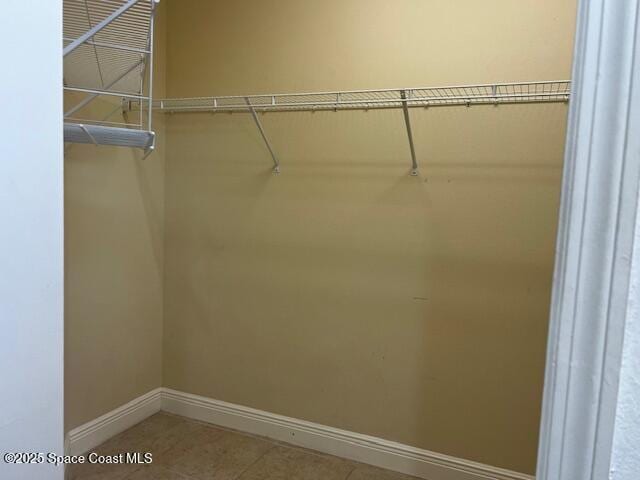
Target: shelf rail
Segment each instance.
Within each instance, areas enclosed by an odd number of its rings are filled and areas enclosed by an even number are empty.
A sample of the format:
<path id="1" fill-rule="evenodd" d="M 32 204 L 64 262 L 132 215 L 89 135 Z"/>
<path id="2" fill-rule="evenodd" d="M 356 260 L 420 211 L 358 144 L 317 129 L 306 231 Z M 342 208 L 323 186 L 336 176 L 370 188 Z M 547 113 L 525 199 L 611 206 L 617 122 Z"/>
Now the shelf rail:
<path id="1" fill-rule="evenodd" d="M 418 175 L 418 166 L 411 125 L 410 108 L 422 108 L 456 106 L 523 104 L 569 102 L 571 84 L 569 80 L 544 81 L 409 88 L 277 94 L 265 94 L 246 96 L 224 96 L 160 99 L 153 102 L 153 108 L 164 113 L 199 112 L 247 112 L 252 114 L 278 171 L 279 163 L 270 143 L 258 118 L 257 113 L 303 111 L 393 109 L 402 108 L 411 156 L 411 175 Z M 132 111 L 146 106 L 132 98 L 127 104 Z"/>

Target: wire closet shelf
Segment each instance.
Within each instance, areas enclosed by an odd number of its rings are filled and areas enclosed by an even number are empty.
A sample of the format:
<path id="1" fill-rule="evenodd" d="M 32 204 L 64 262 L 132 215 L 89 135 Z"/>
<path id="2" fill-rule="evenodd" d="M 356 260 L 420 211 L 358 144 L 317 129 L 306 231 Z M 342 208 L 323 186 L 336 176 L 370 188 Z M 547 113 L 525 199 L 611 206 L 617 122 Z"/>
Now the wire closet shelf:
<path id="1" fill-rule="evenodd" d="M 149 154 L 155 146 L 155 135 L 152 129 L 153 91 L 153 42 L 155 9 L 159 0 L 63 0 L 63 41 L 65 110 L 64 119 L 64 142 L 142 148 Z M 141 110 L 135 118 L 130 118 L 123 107 L 127 100 L 134 100 L 145 106 L 146 116 Z M 96 99 L 104 100 L 98 108 L 87 108 Z"/>
<path id="2" fill-rule="evenodd" d="M 162 99 L 151 103 L 154 108 L 166 113 L 193 112 L 250 112 L 274 163 L 273 171 L 276 174 L 280 172 L 280 164 L 258 115 L 259 112 L 270 112 L 340 110 L 358 110 L 402 108 L 411 157 L 411 167 L 410 174 L 415 177 L 418 173 L 418 165 L 411 124 L 409 109 L 418 107 L 425 108 L 433 107 L 540 103 L 568 102 L 570 97 L 570 81 L 566 80 L 545 81 L 417 88 L 322 92 L 310 93 L 273 94 Z M 128 106 L 129 110 L 142 110 L 146 107 L 143 102 L 132 100 Z"/>
<path id="3" fill-rule="evenodd" d="M 448 106 L 556 102 L 568 102 L 570 94 L 570 81 L 565 80 L 454 86 L 415 88 L 346 91 L 306 93 L 268 94 L 241 96 L 223 96 L 161 99 L 153 102 L 154 108 L 166 112 L 190 112 L 205 111 L 209 112 L 252 111 L 290 111 L 335 110 L 390 108 L 415 107 Z M 136 109 L 136 102 L 131 102 L 131 108 Z"/>

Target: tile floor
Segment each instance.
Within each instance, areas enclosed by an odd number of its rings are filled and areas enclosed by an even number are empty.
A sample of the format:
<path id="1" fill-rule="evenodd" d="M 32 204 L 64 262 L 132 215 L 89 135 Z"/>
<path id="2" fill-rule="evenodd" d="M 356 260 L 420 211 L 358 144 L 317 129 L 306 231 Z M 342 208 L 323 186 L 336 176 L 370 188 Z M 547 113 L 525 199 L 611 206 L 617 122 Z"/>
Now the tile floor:
<path id="1" fill-rule="evenodd" d="M 92 451 L 100 455 L 114 455 L 127 452 L 152 452 L 154 461 L 149 465 L 127 464 L 93 464 L 73 465 L 68 468 L 70 480 L 348 480 L 416 480 L 411 477 L 289 445 L 220 428 L 165 413 L 158 413 L 139 424 L 109 440 Z"/>

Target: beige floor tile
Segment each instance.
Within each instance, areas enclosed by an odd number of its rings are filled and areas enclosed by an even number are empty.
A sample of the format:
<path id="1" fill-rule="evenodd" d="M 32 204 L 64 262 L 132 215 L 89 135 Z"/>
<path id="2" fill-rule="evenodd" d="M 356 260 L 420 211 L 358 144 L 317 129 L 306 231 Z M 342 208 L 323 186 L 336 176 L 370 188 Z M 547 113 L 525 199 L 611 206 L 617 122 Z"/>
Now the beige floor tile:
<path id="1" fill-rule="evenodd" d="M 358 465 L 348 478 L 348 480 L 419 480 L 415 477 L 409 476 L 394 472 L 365 465 Z"/>
<path id="2" fill-rule="evenodd" d="M 239 480 L 345 480 L 355 467 L 352 463 L 339 458 L 313 453 L 299 449 L 279 446 L 273 449 L 254 464 L 242 475 Z"/>
<path id="3" fill-rule="evenodd" d="M 159 437 L 166 435 L 173 429 L 179 426 L 192 423 L 184 419 L 175 416 L 159 413 L 152 416 L 109 440 L 99 447 L 100 453 L 111 454 L 130 452 L 148 452 Z"/>
<path id="4" fill-rule="evenodd" d="M 228 431 L 196 423 L 190 423 L 176 427 L 164 437 L 158 438 L 152 447 L 154 462 L 166 466 L 171 465 L 188 451 L 194 448 L 208 445 L 219 440 Z"/>
<path id="5" fill-rule="evenodd" d="M 177 447 L 184 450 L 203 443 L 210 443 L 221 437 L 226 432 L 223 430 L 193 422 L 184 422 L 172 428 L 163 434 L 156 437 L 149 447 L 149 451 L 153 453 L 154 458 L 160 458 L 160 456 Z"/>
<path id="6" fill-rule="evenodd" d="M 148 435 L 152 436 L 160 434 L 177 425 L 185 423 L 192 423 L 188 419 L 160 412 L 155 414 L 131 428 L 130 432 L 135 430 Z"/>
<path id="7" fill-rule="evenodd" d="M 192 444 L 186 449 L 184 444 L 179 444 L 164 454 L 162 458 L 162 465 L 173 471 L 187 475 L 199 480 L 234 480 L 244 471 L 272 448 L 273 444 L 267 441 L 260 439 L 231 432 L 225 431 L 223 435 L 213 436 L 201 433 L 199 438 L 191 439 Z"/>
<path id="8" fill-rule="evenodd" d="M 173 472 L 161 466 L 155 465 L 149 465 L 147 466 L 143 466 L 136 470 L 131 474 L 126 477 L 122 480 L 191 480 L 187 477 L 175 472 Z"/>
<path id="9" fill-rule="evenodd" d="M 69 467 L 71 480 L 385 480 L 417 480 L 412 477 L 323 454 L 225 430 L 179 417 L 160 413 L 155 415 L 99 446 L 93 451 L 105 455 L 132 452 L 153 453 L 152 465 L 123 464 L 75 465 Z"/>
<path id="10" fill-rule="evenodd" d="M 136 465 L 126 464 L 85 464 L 68 465 L 68 467 L 70 480 L 123 480 L 140 466 Z"/>

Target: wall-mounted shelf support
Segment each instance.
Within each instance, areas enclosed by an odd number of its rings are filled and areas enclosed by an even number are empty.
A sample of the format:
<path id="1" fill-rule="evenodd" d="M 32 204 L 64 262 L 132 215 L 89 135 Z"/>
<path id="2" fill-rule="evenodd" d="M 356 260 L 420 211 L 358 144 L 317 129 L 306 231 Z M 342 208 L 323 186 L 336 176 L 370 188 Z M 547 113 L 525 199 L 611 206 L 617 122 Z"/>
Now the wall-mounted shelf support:
<path id="1" fill-rule="evenodd" d="M 254 121 L 269 151 L 272 158 L 274 164 L 273 173 L 278 175 L 280 172 L 280 168 L 279 161 L 277 157 L 274 152 L 269 140 L 265 132 L 255 109 L 251 103 L 249 97 L 245 97 L 245 101 L 252 115 Z"/>
<path id="2" fill-rule="evenodd" d="M 279 172 L 279 163 L 267 138 L 258 117 L 258 113 L 304 111 L 329 111 L 387 109 L 402 108 L 411 155 L 411 176 L 417 175 L 418 167 L 409 110 L 413 108 L 452 107 L 479 105 L 491 106 L 520 104 L 567 103 L 570 97 L 570 80 L 553 80 L 551 81 L 538 81 L 413 88 L 278 94 L 268 94 L 245 96 L 227 96 L 165 99 L 154 101 L 153 106 L 159 111 L 167 113 L 192 112 L 247 112 L 251 113 L 270 152 L 275 165 L 274 172 Z M 144 102 L 135 99 L 127 103 L 131 110 L 138 110 L 147 108 Z"/>
<path id="3" fill-rule="evenodd" d="M 418 176 L 418 168 L 413 138 L 409 111 L 407 101 L 410 97 L 412 91 L 402 90 L 401 93 L 402 105 L 405 123 L 410 149 L 412 164 L 410 175 L 413 176 Z"/>

